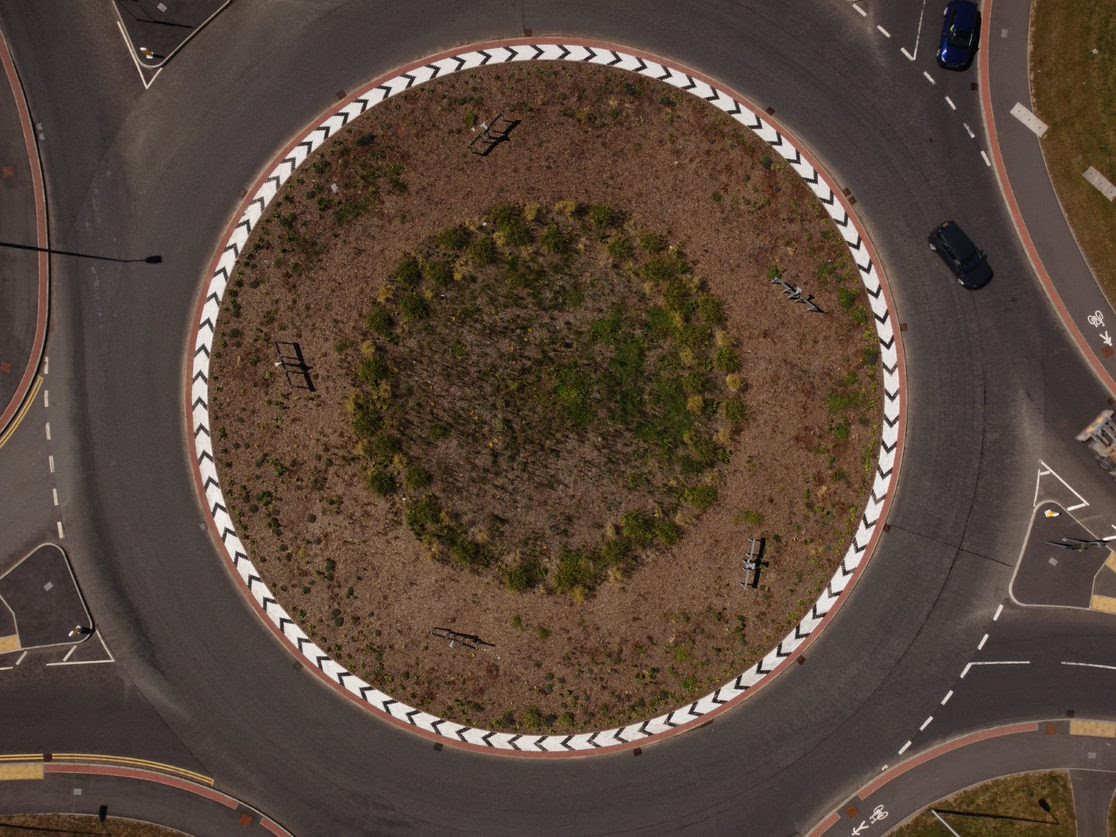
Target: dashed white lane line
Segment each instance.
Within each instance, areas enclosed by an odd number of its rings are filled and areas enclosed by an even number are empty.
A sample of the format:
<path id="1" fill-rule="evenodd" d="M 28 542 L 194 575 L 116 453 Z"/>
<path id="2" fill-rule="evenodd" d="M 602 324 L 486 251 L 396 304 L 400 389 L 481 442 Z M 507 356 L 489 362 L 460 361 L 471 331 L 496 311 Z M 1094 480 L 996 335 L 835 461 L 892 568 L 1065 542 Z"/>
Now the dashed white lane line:
<path id="1" fill-rule="evenodd" d="M 927 71 L 923 71 L 924 77 L 933 85 L 937 85 L 935 80 Z"/>
<path id="2" fill-rule="evenodd" d="M 983 649 L 984 646 L 989 638 L 989 634 L 985 633 L 979 643 L 977 647 L 978 651 Z"/>
<path id="3" fill-rule="evenodd" d="M 854 2 L 853 7 L 862 17 L 867 17 L 867 12 Z"/>
<path id="4" fill-rule="evenodd" d="M 993 622 L 997 621 L 1001 614 L 1004 608 L 1004 606 L 1001 602 L 998 606 L 993 617 Z"/>
<path id="5" fill-rule="evenodd" d="M 901 755 L 908 749 L 909 749 L 912 744 L 912 740 L 907 740 L 905 744 L 898 750 L 898 754 Z"/>
<path id="6" fill-rule="evenodd" d="M 1116 666 L 1092 663 L 1078 662 L 1062 661 L 1061 665 L 1084 667 L 1111 670 L 1116 670 Z"/>
<path id="7" fill-rule="evenodd" d="M 952 110 L 955 111 L 958 109 L 950 97 L 947 94 L 944 98 L 947 103 Z"/>
<path id="8" fill-rule="evenodd" d="M 877 30 L 886 37 L 889 38 L 891 37 L 891 34 L 885 29 L 881 26 L 877 24 Z"/>
<path id="9" fill-rule="evenodd" d="M 940 702 L 940 705 L 944 706 L 951 698 L 955 692 L 951 689 L 945 695 Z"/>
<path id="10" fill-rule="evenodd" d="M 43 370 L 43 374 L 46 375 L 49 373 L 49 356 L 44 356 Z"/>
<path id="11" fill-rule="evenodd" d="M 920 732 L 925 730 L 925 728 L 934 720 L 932 715 L 926 718 L 919 728 Z"/>
<path id="12" fill-rule="evenodd" d="M 48 463 L 50 472 L 53 473 L 55 472 L 55 468 L 54 459 L 53 455 L 48 455 Z"/>
<path id="13" fill-rule="evenodd" d="M 74 652 L 77 648 L 77 645 L 72 645 L 71 647 L 64 657 L 62 662 L 66 662 Z"/>
<path id="14" fill-rule="evenodd" d="M 991 161 L 988 156 L 986 152 L 982 149 L 980 153 L 987 167 L 991 167 L 992 165 Z"/>
<path id="15" fill-rule="evenodd" d="M 53 503 L 56 508 L 59 504 L 59 501 L 57 488 L 52 488 L 53 499 Z"/>
<path id="16" fill-rule="evenodd" d="M 913 62 L 915 60 L 915 56 L 910 53 L 906 48 L 901 48 L 901 53 L 909 60 Z"/>
<path id="17" fill-rule="evenodd" d="M 57 520 L 57 526 L 58 536 L 60 540 L 64 538 L 64 532 L 62 522 Z"/>
<path id="18" fill-rule="evenodd" d="M 45 434 L 47 441 L 51 440 L 51 436 L 50 423 L 46 421 L 45 426 Z"/>
<path id="19" fill-rule="evenodd" d="M 18 667 L 23 661 L 26 657 L 29 652 L 25 650 L 20 656 L 14 665 Z"/>
<path id="20" fill-rule="evenodd" d="M 49 409 L 49 390 L 44 389 L 43 393 L 44 399 L 44 407 Z"/>
<path id="21" fill-rule="evenodd" d="M 960 676 L 961 678 L 965 677 L 973 666 L 1004 665 L 1029 665 L 1031 661 L 1004 660 L 1006 661 L 991 661 L 971 662 L 966 665 Z"/>
<path id="22" fill-rule="evenodd" d="M 967 122 L 962 124 L 970 138 L 975 138 L 975 134 Z"/>

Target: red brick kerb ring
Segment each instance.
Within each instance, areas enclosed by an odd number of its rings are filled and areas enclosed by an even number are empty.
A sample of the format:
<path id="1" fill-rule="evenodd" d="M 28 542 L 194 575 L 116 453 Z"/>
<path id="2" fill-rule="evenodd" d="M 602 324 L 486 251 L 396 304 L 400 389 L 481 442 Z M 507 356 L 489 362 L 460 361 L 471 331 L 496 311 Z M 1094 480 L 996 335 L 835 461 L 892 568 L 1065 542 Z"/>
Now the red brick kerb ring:
<path id="1" fill-rule="evenodd" d="M 698 726 L 734 706 L 785 669 L 812 642 L 840 608 L 867 565 L 879 539 L 899 470 L 904 432 L 901 391 L 905 378 L 903 349 L 894 322 L 892 297 L 868 236 L 830 177 L 783 127 L 726 86 L 675 63 L 611 44 L 518 39 L 481 44 L 435 55 L 380 77 L 349 98 L 325 112 L 275 158 L 242 201 L 214 256 L 197 302 L 185 389 L 187 431 L 199 498 L 207 512 L 211 531 L 242 592 L 273 632 L 325 682 L 375 715 L 438 742 L 494 754 L 557 758 L 582 756 L 643 746 Z M 613 729 L 570 735 L 532 735 L 498 732 L 465 726 L 407 705 L 367 683 L 328 656 L 295 623 L 267 587 L 253 565 L 227 511 L 214 459 L 208 408 L 208 378 L 215 328 L 224 291 L 254 226 L 287 179 L 328 138 L 375 105 L 415 86 L 462 70 L 513 61 L 568 61 L 610 66 L 661 81 L 700 98 L 737 120 L 776 150 L 819 199 L 851 252 L 870 302 L 879 342 L 884 382 L 884 416 L 881 445 L 871 493 L 850 546 L 824 592 L 794 629 L 758 663 L 710 694 L 659 717 Z"/>

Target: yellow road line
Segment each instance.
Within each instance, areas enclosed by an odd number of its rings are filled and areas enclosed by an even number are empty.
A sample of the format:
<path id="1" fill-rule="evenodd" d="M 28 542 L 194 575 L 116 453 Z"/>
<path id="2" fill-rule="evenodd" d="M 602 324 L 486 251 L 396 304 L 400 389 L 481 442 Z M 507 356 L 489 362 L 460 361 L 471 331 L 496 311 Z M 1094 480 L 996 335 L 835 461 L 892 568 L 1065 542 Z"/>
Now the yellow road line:
<path id="1" fill-rule="evenodd" d="M 215 779 L 190 770 L 158 762 L 134 758 L 108 755 L 88 754 L 53 753 L 53 761 L 107 763 L 133 767 L 178 775 L 204 785 L 211 787 L 215 786 Z"/>
<path id="2" fill-rule="evenodd" d="M 0 636 L 0 654 L 13 652 L 19 650 L 21 647 L 18 635 L 8 635 L 6 636 Z"/>
<path id="3" fill-rule="evenodd" d="M 1095 611 L 1116 614 L 1116 598 L 1097 594 L 1093 594 L 1091 600 L 1090 609 Z"/>
<path id="4" fill-rule="evenodd" d="M 1116 738 L 1116 722 L 1083 720 L 1071 720 L 1069 731 L 1071 735 L 1078 735 L 1094 737 L 1099 737 Z"/>
<path id="5" fill-rule="evenodd" d="M 38 376 L 34 385 L 22 408 L 6 431 L 0 437 L 0 447 L 4 446 L 19 427 L 34 403 L 43 382 L 42 376 Z"/>
<path id="6" fill-rule="evenodd" d="M 44 777 L 44 765 L 41 763 L 8 764 L 0 765 L 0 781 L 25 780 L 42 780 Z"/>

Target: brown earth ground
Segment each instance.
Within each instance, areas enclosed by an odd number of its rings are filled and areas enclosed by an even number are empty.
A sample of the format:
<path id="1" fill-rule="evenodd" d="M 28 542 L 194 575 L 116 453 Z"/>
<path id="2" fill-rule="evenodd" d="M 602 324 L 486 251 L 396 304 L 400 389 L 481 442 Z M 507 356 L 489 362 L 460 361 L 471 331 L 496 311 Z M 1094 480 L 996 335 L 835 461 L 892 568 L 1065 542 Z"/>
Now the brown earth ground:
<path id="1" fill-rule="evenodd" d="M 150 823 L 111 817 L 103 824 L 94 815 L 76 815 L 31 814 L 25 815 L 0 815 L 0 837 L 60 837 L 64 835 L 111 835 L 115 837 L 180 837 L 183 832 Z"/>
<path id="2" fill-rule="evenodd" d="M 850 542 L 870 484 L 879 438 L 879 376 L 874 329 L 857 272 L 832 222 L 802 182 L 765 144 L 718 110 L 664 85 L 607 68 L 557 63 L 501 66 L 460 73 L 397 96 L 357 121 L 303 164 L 259 224 L 224 299 L 211 371 L 210 405 L 223 489 L 241 537 L 273 592 L 312 637 L 338 661 L 398 699 L 462 723 L 514 731 L 583 732 L 652 716 L 708 692 L 754 663 L 793 627 L 823 589 Z M 552 205 L 568 199 L 622 209 L 636 229 L 661 233 L 684 248 L 697 273 L 724 302 L 729 327 L 740 349 L 750 416 L 721 475 L 718 500 L 674 547 L 648 556 L 631 576 L 604 584 L 584 602 L 538 590 L 513 593 L 494 575 L 479 576 L 430 559 L 407 528 L 396 500 L 377 498 L 368 488 L 345 405 L 354 387 L 364 317 L 399 258 L 432 235 L 507 203 Z M 299 341 L 317 391 L 293 390 L 276 367 L 274 340 Z M 469 153 L 473 125 L 502 111 L 522 122 L 488 158 Z M 741 557 L 751 535 L 768 537 L 768 562 L 757 590 L 742 587 Z M 824 316 L 788 301 L 768 279 L 773 268 L 814 294 Z M 431 636 L 436 626 L 479 636 L 493 646 L 475 651 Z"/>

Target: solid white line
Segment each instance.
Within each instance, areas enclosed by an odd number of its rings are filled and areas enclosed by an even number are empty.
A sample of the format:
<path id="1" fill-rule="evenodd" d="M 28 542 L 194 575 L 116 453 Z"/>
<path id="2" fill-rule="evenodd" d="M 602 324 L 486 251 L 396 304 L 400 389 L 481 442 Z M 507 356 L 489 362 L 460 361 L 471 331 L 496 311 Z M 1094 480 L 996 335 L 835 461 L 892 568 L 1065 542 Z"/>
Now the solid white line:
<path id="1" fill-rule="evenodd" d="M 20 655 L 14 666 L 19 666 L 26 657 L 29 652 L 25 651 Z"/>
<path id="2" fill-rule="evenodd" d="M 963 125 L 970 138 L 975 138 L 975 135 L 968 123 L 963 123 Z"/>
<path id="3" fill-rule="evenodd" d="M 928 72 L 924 71 L 923 74 L 926 79 L 933 85 L 936 85 L 936 81 Z"/>
<path id="4" fill-rule="evenodd" d="M 952 110 L 956 111 L 958 109 L 954 103 L 951 98 L 947 95 L 948 96 L 944 96 L 945 100 Z"/>
<path id="5" fill-rule="evenodd" d="M 122 37 L 125 43 L 127 51 L 132 58 L 145 90 L 149 88 L 149 84 L 144 75 L 137 57 L 128 39 L 123 26 L 118 18 L 117 25 Z M 152 81 L 155 80 L 153 75 Z"/>
<path id="6" fill-rule="evenodd" d="M 64 535 L 62 522 L 59 520 L 57 523 L 57 527 L 58 535 L 59 539 L 64 539 Z"/>
<path id="7" fill-rule="evenodd" d="M 993 617 L 993 622 L 997 621 L 1001 614 L 1004 608 L 1002 602 L 997 608 Z"/>
<path id="8" fill-rule="evenodd" d="M 90 660 L 86 661 L 79 660 L 75 661 L 61 661 L 44 664 L 49 667 L 54 666 L 69 666 L 95 664 L 111 663 L 115 660 Z"/>
<path id="9" fill-rule="evenodd" d="M 1071 512 L 1085 507 L 1090 504 L 1087 502 L 1082 502 L 1072 506 L 1066 507 L 1066 512 Z"/>
<path id="10" fill-rule="evenodd" d="M 922 8 L 920 12 L 919 24 L 916 33 L 916 38 L 914 52 L 917 55 L 918 48 L 926 5 L 926 0 L 923 0 Z"/>
<path id="11" fill-rule="evenodd" d="M 967 663 L 960 677 L 964 678 L 969 671 L 974 666 L 1001 665 L 1029 665 L 1031 661 L 979 661 Z"/>
<path id="12" fill-rule="evenodd" d="M 49 409 L 49 390 L 45 389 L 43 390 L 44 397 L 44 407 Z"/>
<path id="13" fill-rule="evenodd" d="M 989 637 L 989 633 L 985 633 L 979 643 L 977 647 L 978 650 L 982 650 L 987 641 Z"/>
<path id="14" fill-rule="evenodd" d="M 54 506 L 58 506 L 59 502 L 57 488 L 52 488 L 53 502 Z"/>
<path id="15" fill-rule="evenodd" d="M 926 718 L 919 728 L 919 731 L 924 731 L 927 726 L 932 722 L 933 716 L 931 715 Z"/>
<path id="16" fill-rule="evenodd" d="M 912 742 L 913 741 L 909 740 L 898 750 L 898 754 L 901 755 L 911 746 Z"/>
<path id="17" fill-rule="evenodd" d="M 48 455 L 48 459 L 49 469 L 52 474 L 55 470 L 54 459 L 53 455 Z"/>
<path id="18" fill-rule="evenodd" d="M 62 662 L 67 661 L 77 648 L 77 645 L 72 645 L 64 657 Z"/>
<path id="19" fill-rule="evenodd" d="M 48 442 L 51 438 L 50 423 L 46 421 L 45 426 L 45 435 Z"/>
<path id="20" fill-rule="evenodd" d="M 1071 666 L 1086 667 L 1110 670 L 1116 670 L 1116 666 L 1090 663 L 1062 661 L 1061 664 Z"/>
<path id="21" fill-rule="evenodd" d="M 1040 477 L 1043 476 L 1048 475 L 1052 473 L 1050 469 L 1047 466 L 1044 470 L 1040 470 L 1038 473 Z"/>
<path id="22" fill-rule="evenodd" d="M 949 690 L 946 694 L 942 699 L 940 703 L 943 706 L 950 700 L 954 693 L 953 690 Z"/>
<path id="23" fill-rule="evenodd" d="M 901 48 L 901 52 L 908 60 L 913 61 L 915 60 L 915 56 L 909 52 L 906 48 Z"/>
<path id="24" fill-rule="evenodd" d="M 991 167 L 992 163 L 985 151 L 982 149 L 980 153 L 983 159 L 986 164 L 986 166 Z"/>
<path id="25" fill-rule="evenodd" d="M 854 2 L 853 7 L 862 17 L 867 17 L 867 12 Z"/>
<path id="26" fill-rule="evenodd" d="M 877 28 L 885 37 L 890 38 L 891 36 L 889 32 L 881 26 L 877 24 Z"/>
<path id="27" fill-rule="evenodd" d="M 1047 469 L 1048 474 L 1052 475 L 1080 500 L 1083 505 L 1088 505 L 1088 503 L 1082 495 L 1081 495 L 1075 490 L 1049 466 L 1041 460 L 1039 460 L 1041 466 Z M 1083 507 L 1079 505 L 1073 508 L 1078 508 Z"/>

